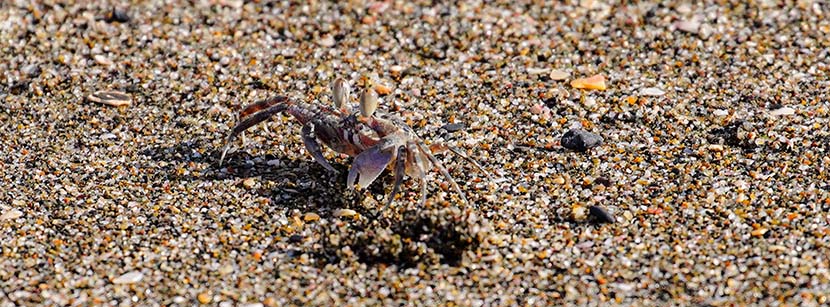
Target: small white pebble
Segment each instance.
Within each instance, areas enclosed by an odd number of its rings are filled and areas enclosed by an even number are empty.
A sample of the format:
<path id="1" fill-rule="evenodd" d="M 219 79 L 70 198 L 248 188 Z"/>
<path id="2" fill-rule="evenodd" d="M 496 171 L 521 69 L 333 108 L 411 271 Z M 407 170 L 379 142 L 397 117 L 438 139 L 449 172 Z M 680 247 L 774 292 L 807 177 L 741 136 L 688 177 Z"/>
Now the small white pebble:
<path id="1" fill-rule="evenodd" d="M 107 56 L 102 55 L 98 54 L 100 55 L 94 55 L 93 57 L 96 63 L 103 66 L 110 66 L 114 64 L 113 61 L 106 57 Z"/>
<path id="2" fill-rule="evenodd" d="M 644 96 L 661 96 L 665 94 L 665 93 L 666 92 L 659 88 L 653 87 L 648 87 L 650 88 L 645 88 L 641 90 L 640 94 Z"/>
<path id="3" fill-rule="evenodd" d="M 227 275 L 234 272 L 234 269 L 232 265 L 224 265 L 226 266 L 222 266 L 218 271 L 221 275 Z"/>
<path id="4" fill-rule="evenodd" d="M 545 73 L 549 71 L 549 69 L 543 68 L 527 68 L 527 73 L 531 75 L 539 75 Z"/>
<path id="5" fill-rule="evenodd" d="M 540 114 L 543 112 L 543 108 L 544 106 L 540 104 L 535 104 L 530 108 L 530 112 L 533 114 Z"/>
<path id="6" fill-rule="evenodd" d="M 679 30 L 684 32 L 697 34 L 700 28 L 701 24 L 701 23 L 695 20 L 690 20 L 686 21 L 679 21 L 675 23 L 674 22 L 674 27 Z"/>
<path id="7" fill-rule="evenodd" d="M 729 114 L 729 112 L 727 110 L 717 109 L 713 111 L 713 115 L 718 116 L 725 116 Z"/>
<path id="8" fill-rule="evenodd" d="M 318 40 L 318 44 L 323 47 L 333 47 L 336 43 L 335 39 L 330 35 L 326 35 Z"/>
<path id="9" fill-rule="evenodd" d="M 142 280 L 143 278 L 143 273 L 136 271 L 133 271 L 126 273 L 112 280 L 113 284 L 133 284 L 138 282 Z"/>
<path id="10" fill-rule="evenodd" d="M 19 217 L 23 216 L 23 212 L 17 209 L 12 209 L 5 212 L 1 215 L 0 216 L 0 220 L 10 220 L 19 218 Z"/>
<path id="11" fill-rule="evenodd" d="M 770 112 L 770 115 L 777 116 L 787 115 L 791 115 L 795 113 L 795 109 L 788 107 L 784 107 L 777 109 Z"/>
<path id="12" fill-rule="evenodd" d="M 357 214 L 357 212 L 353 210 L 349 209 L 341 209 L 336 211 L 335 210 L 334 215 L 337 217 L 351 217 Z"/>
<path id="13" fill-rule="evenodd" d="M 569 76 L 569 74 L 568 73 L 561 70 L 554 70 L 550 72 L 549 76 L 552 80 L 557 81 L 559 81 L 567 79 Z"/>

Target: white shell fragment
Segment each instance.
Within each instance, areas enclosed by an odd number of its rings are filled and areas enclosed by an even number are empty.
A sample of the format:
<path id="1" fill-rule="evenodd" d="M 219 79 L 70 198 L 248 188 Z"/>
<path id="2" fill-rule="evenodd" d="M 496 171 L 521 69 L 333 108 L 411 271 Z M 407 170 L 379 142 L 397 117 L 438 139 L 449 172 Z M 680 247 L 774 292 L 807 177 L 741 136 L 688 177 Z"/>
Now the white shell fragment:
<path id="1" fill-rule="evenodd" d="M 341 210 L 337 210 L 332 214 L 337 217 L 352 217 L 356 215 L 358 213 L 357 212 L 351 209 L 339 209 Z"/>
<path id="2" fill-rule="evenodd" d="M 549 69 L 543 68 L 534 68 L 530 67 L 532 68 L 527 68 L 527 73 L 531 75 L 538 75 L 546 73 L 550 70 Z"/>
<path id="3" fill-rule="evenodd" d="M 795 113 L 795 109 L 794 109 L 790 107 L 783 107 L 772 111 L 770 111 L 770 115 L 776 116 L 780 116 L 791 115 Z"/>
<path id="4" fill-rule="evenodd" d="M 567 79 L 570 75 L 570 74 L 564 71 L 560 70 L 552 70 L 549 75 L 550 79 L 555 81 L 559 81 Z"/>
<path id="5" fill-rule="evenodd" d="M 143 278 L 143 273 L 136 271 L 133 271 L 126 273 L 112 280 L 113 284 L 133 284 L 138 282 L 142 280 Z"/>
<path id="6" fill-rule="evenodd" d="M 729 115 L 729 111 L 721 109 L 717 109 L 712 112 L 714 116 L 725 116 Z"/>
<path id="7" fill-rule="evenodd" d="M 684 21 L 679 21 L 675 23 L 674 24 L 675 28 L 679 30 L 684 32 L 697 34 L 701 26 L 701 23 L 695 20 L 686 20 Z"/>
<path id="8" fill-rule="evenodd" d="M 13 209 L 6 211 L 1 215 L 0 216 L 0 221 L 5 220 L 9 220 L 16 219 L 22 216 L 23 216 L 23 212 L 17 209 Z"/>
<path id="9" fill-rule="evenodd" d="M 98 103 L 118 107 L 123 106 L 127 106 L 131 105 L 132 100 L 131 96 L 125 93 L 117 91 L 98 91 L 86 97 L 89 100 Z"/>
<path id="10" fill-rule="evenodd" d="M 653 87 L 648 87 L 650 88 L 645 88 L 640 91 L 640 94 L 644 96 L 661 96 L 665 94 L 665 93 L 666 92 L 659 88 Z"/>

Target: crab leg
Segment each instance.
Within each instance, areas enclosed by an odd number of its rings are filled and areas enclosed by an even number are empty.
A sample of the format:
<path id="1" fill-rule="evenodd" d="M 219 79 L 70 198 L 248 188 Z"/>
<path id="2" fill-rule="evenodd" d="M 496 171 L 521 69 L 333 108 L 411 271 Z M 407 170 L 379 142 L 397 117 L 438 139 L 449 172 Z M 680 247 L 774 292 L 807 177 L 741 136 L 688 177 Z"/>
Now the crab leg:
<path id="1" fill-rule="evenodd" d="M 237 135 L 249 128 L 267 119 L 273 115 L 284 111 L 290 106 L 287 102 L 287 98 L 283 96 L 278 96 L 273 98 L 261 101 L 240 111 L 240 117 L 241 121 L 234 127 L 226 139 L 219 165 L 221 166 L 233 140 Z"/>
<path id="2" fill-rule="evenodd" d="M 439 160 L 432 155 L 430 150 L 425 146 L 427 145 L 419 144 L 418 145 L 421 151 L 438 169 L 443 176 L 448 180 L 459 195 L 461 197 L 465 204 L 469 204 L 469 203 L 464 194 L 454 179 L 449 173 L 449 172 L 443 165 Z"/>
<path id="3" fill-rule="evenodd" d="M 315 137 L 315 124 L 312 122 L 308 122 L 302 127 L 301 132 L 301 137 L 303 141 L 306 148 L 315 161 L 331 172 L 338 173 L 330 164 L 325 158 L 322 153 L 322 149 L 320 145 L 317 141 Z"/>
<path id="4" fill-rule="evenodd" d="M 447 145 L 447 148 L 453 153 L 459 156 L 465 160 L 472 164 L 482 173 L 486 176 L 491 183 L 493 183 L 494 182 L 492 177 L 490 173 L 483 168 L 476 160 L 471 158 L 462 152 L 459 148 L 452 146 Z"/>
<path id="5" fill-rule="evenodd" d="M 424 161 L 421 154 L 418 154 L 419 148 L 415 142 L 410 141 L 407 144 L 408 151 L 413 154 L 409 157 L 413 160 L 412 161 L 408 161 L 409 165 L 414 167 L 413 170 L 414 174 L 409 175 L 416 178 L 420 178 L 421 182 L 421 198 L 420 205 L 423 206 L 426 204 L 427 188 L 426 172 L 425 168 L 426 168 L 428 162 Z"/>
<path id="6" fill-rule="evenodd" d="M 385 208 L 388 208 L 392 202 L 399 191 L 402 182 L 404 177 L 406 165 L 407 152 L 405 146 L 400 146 L 397 151 L 397 156 L 394 173 L 395 179 L 392 191 L 387 198 Z"/>

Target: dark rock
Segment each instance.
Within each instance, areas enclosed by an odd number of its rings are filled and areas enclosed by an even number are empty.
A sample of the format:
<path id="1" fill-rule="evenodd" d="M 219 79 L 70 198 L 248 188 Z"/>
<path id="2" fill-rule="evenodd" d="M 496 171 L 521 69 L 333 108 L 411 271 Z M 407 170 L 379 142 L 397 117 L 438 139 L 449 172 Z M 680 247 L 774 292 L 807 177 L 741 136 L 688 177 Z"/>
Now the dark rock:
<path id="1" fill-rule="evenodd" d="M 604 177 L 600 177 L 595 180 L 595 183 L 600 184 L 601 184 L 606 187 L 611 185 L 611 183 L 610 179 Z"/>
<path id="2" fill-rule="evenodd" d="M 447 124 L 441 127 L 441 128 L 449 133 L 452 133 L 461 130 L 465 129 L 467 127 L 462 123 L 450 123 L 452 124 Z"/>
<path id="3" fill-rule="evenodd" d="M 288 243 L 299 243 L 303 241 L 303 236 L 295 234 L 295 235 L 290 236 L 288 241 L 290 242 Z"/>
<path id="4" fill-rule="evenodd" d="M 615 223 L 616 221 L 614 216 L 610 214 L 607 210 L 599 206 L 594 205 L 589 207 L 589 211 L 592 216 L 596 218 L 596 220 L 600 223 Z"/>
<path id="5" fill-rule="evenodd" d="M 114 9 L 109 13 L 108 13 L 105 20 L 110 23 L 116 22 L 120 23 L 124 23 L 129 22 L 130 18 L 126 11 L 118 9 Z"/>
<path id="6" fill-rule="evenodd" d="M 582 152 L 586 151 L 591 148 L 599 146 L 603 143 L 603 139 L 601 136 L 579 129 L 571 129 L 563 135 L 561 141 L 561 145 L 566 148 L 576 151 Z"/>

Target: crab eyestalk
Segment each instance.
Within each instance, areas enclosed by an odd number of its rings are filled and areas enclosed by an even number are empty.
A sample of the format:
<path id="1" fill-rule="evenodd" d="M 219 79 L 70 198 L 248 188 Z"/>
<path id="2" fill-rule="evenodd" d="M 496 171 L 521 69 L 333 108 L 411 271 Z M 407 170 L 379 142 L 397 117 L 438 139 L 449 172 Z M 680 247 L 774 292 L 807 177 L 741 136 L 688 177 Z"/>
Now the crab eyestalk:
<path id="1" fill-rule="evenodd" d="M 360 98 L 360 112 L 361 116 L 366 117 L 371 117 L 377 109 L 378 105 L 378 95 L 374 90 L 370 88 L 366 88 L 363 92 Z"/>
<path id="2" fill-rule="evenodd" d="M 340 109 L 344 109 L 348 102 L 351 91 L 349 83 L 341 78 L 338 78 L 333 82 L 332 87 L 333 101 L 336 108 Z"/>

